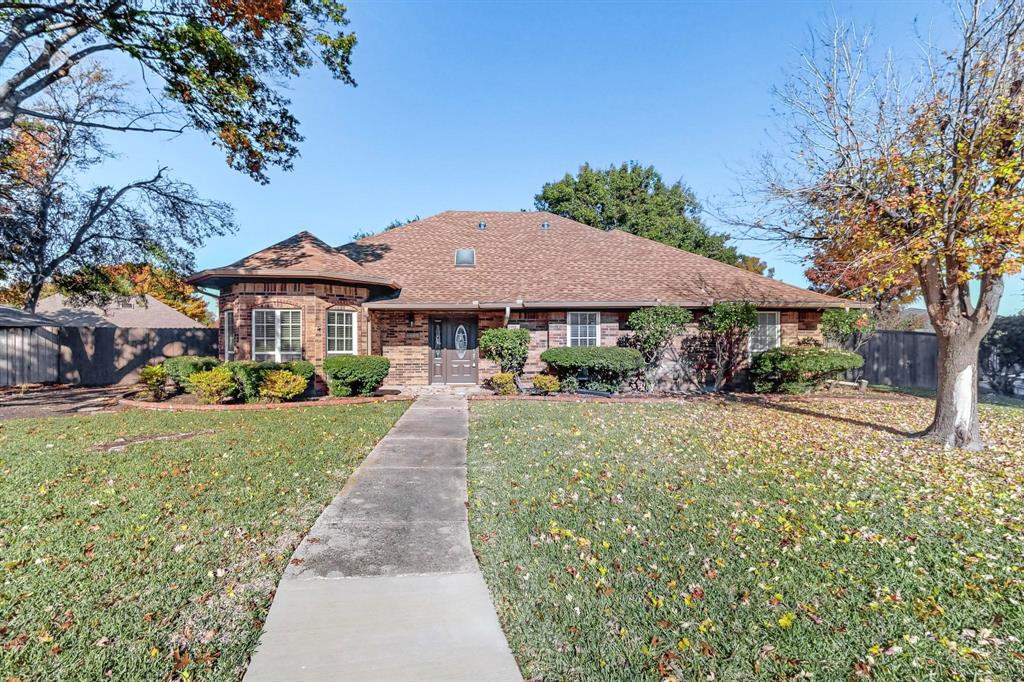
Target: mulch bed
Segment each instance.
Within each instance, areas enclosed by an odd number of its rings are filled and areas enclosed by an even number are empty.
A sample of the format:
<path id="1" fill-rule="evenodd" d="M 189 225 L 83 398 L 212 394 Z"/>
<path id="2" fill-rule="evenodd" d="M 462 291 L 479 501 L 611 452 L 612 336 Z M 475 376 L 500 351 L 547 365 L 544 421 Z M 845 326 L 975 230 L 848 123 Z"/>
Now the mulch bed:
<path id="1" fill-rule="evenodd" d="M 179 401 L 171 400 L 158 402 L 138 400 L 127 398 L 121 399 L 120 405 L 132 408 L 162 411 L 234 411 L 280 409 L 358 404 L 397 401 L 409 401 L 414 399 L 410 396 L 390 395 L 379 396 L 338 398 L 326 397 L 300 401 L 272 403 L 206 404 L 183 400 Z"/>

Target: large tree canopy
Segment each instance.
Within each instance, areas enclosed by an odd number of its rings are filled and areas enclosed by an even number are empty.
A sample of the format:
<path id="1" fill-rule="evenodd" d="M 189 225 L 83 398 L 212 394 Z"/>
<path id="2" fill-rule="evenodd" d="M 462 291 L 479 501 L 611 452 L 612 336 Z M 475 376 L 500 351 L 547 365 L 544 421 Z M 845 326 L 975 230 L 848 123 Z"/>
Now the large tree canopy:
<path id="1" fill-rule="evenodd" d="M 711 233 L 700 218 L 701 207 L 692 191 L 679 181 L 668 185 L 653 166 L 645 166 L 633 162 L 598 170 L 587 164 L 582 165 L 575 176 L 567 173 L 561 180 L 547 183 L 535 197 L 535 207 L 605 230 L 618 229 L 763 274 L 767 265 L 755 258 L 740 256 L 734 247 L 727 245 L 728 235 Z"/>
<path id="2" fill-rule="evenodd" d="M 116 52 L 136 61 L 161 89 L 153 107 L 135 107 L 80 124 L 115 130 L 180 130 L 183 122 L 209 134 L 214 143 L 225 150 L 229 165 L 265 183 L 269 164 L 288 168 L 301 139 L 287 99 L 277 92 L 276 84 L 321 60 L 340 81 L 354 85 L 349 66 L 356 35 L 339 29 L 347 24 L 345 6 L 334 0 L 0 0 L 0 133 L 10 130 L 20 116 L 48 119 L 55 114 L 39 109 L 39 96 L 72 74 L 75 68 L 93 55 Z"/>
<path id="3" fill-rule="evenodd" d="M 51 87 L 39 109 L 47 118 L 21 118 L 7 137 L 0 165 L 0 280 L 23 289 L 23 306 L 31 312 L 48 283 L 88 299 L 91 295 L 101 299 L 120 294 L 118 280 L 126 275 L 104 267 L 126 263 L 148 263 L 176 273 L 192 270 L 195 252 L 208 236 L 223 234 L 234 229 L 230 207 L 220 202 L 201 199 L 190 185 L 172 179 L 165 168 L 158 169 L 152 176 L 124 184 L 92 186 L 83 184 L 84 172 L 110 156 L 95 128 L 81 124 L 121 109 L 120 86 L 100 69 L 85 70 Z"/>
<path id="4" fill-rule="evenodd" d="M 939 343 L 939 377 L 935 416 L 927 435 L 947 445 L 980 447 L 977 405 L 978 346 L 993 323 L 1003 291 L 1003 277 L 1020 271 L 1024 248 L 1024 4 L 1020 0 L 978 0 L 955 6 L 958 34 L 949 45 L 925 45 L 919 68 L 889 60 L 877 65 L 872 44 L 843 24 L 819 39 L 780 96 L 789 145 L 785 152 L 766 159 L 756 207 L 763 210 L 754 226 L 772 236 L 836 257 L 840 266 L 862 275 L 868 290 L 900 289 L 909 279 L 921 290 Z"/>

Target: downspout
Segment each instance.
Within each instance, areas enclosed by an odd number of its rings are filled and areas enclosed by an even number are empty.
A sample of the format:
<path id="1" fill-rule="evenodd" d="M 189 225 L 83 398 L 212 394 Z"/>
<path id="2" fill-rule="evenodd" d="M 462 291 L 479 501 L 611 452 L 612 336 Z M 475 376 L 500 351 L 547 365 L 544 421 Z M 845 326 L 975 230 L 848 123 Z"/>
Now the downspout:
<path id="1" fill-rule="evenodd" d="M 511 305 L 506 305 L 504 309 L 504 321 L 503 326 L 507 327 L 510 319 L 511 309 Z"/>

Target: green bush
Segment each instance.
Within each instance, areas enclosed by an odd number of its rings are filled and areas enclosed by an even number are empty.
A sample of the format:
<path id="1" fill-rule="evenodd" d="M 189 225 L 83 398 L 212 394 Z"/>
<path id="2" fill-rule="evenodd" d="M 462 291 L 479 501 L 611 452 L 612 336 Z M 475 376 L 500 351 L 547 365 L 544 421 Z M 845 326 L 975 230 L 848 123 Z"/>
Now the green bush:
<path id="1" fill-rule="evenodd" d="M 479 340 L 479 347 L 484 356 L 493 360 L 499 365 L 501 372 L 510 372 L 518 375 L 522 370 L 527 358 L 530 339 L 530 332 L 525 329 L 515 329 L 502 327 L 489 329 L 482 333 Z"/>
<path id="2" fill-rule="evenodd" d="M 198 398 L 201 403 L 208 404 L 220 403 L 225 399 L 233 395 L 236 387 L 232 373 L 227 367 L 220 366 L 207 370 L 193 373 L 189 378 L 189 385 L 192 391 Z"/>
<path id="3" fill-rule="evenodd" d="M 497 395 L 512 395 L 517 393 L 518 389 L 515 383 L 515 375 L 510 372 L 501 372 L 492 376 L 489 381 L 491 387 Z"/>
<path id="4" fill-rule="evenodd" d="M 559 380 L 560 382 L 560 392 L 568 394 L 574 394 L 578 392 L 579 386 L 579 380 L 574 376 L 565 376 Z"/>
<path id="5" fill-rule="evenodd" d="M 851 351 L 801 346 L 784 346 L 756 354 L 752 359 L 750 371 L 755 390 L 760 393 L 769 392 L 804 393 L 829 379 L 834 378 L 846 371 L 863 367 L 864 359 Z"/>
<path id="6" fill-rule="evenodd" d="M 305 393 L 312 387 L 315 370 L 313 364 L 307 361 L 298 360 L 279 363 L 268 361 L 233 361 L 223 364 L 231 371 L 236 387 L 236 395 L 245 402 L 253 403 L 261 400 L 260 390 L 267 372 L 283 370 L 299 376 L 304 380 L 303 388 L 300 394 Z"/>
<path id="7" fill-rule="evenodd" d="M 167 397 L 167 384 L 168 374 L 163 364 L 145 366 L 140 372 L 139 380 L 152 400 L 158 401 L 163 400 Z"/>
<path id="8" fill-rule="evenodd" d="M 390 362 L 387 358 L 380 356 L 373 356 L 340 355 L 327 358 L 323 364 L 323 370 L 329 380 L 330 391 L 332 396 L 343 396 L 357 394 L 366 396 L 371 395 L 381 386 L 390 369 Z"/>
<path id="9" fill-rule="evenodd" d="M 855 338 L 865 339 L 875 333 L 877 329 L 877 320 L 871 313 L 858 309 L 843 309 L 833 308 L 823 312 L 820 323 L 822 334 L 827 341 L 839 346 L 844 346 Z"/>
<path id="10" fill-rule="evenodd" d="M 533 388 L 542 394 L 546 395 L 556 393 L 560 390 L 560 383 L 557 377 L 545 374 L 539 374 L 534 376 L 532 382 Z"/>
<path id="11" fill-rule="evenodd" d="M 291 400 L 301 395 L 306 389 L 308 383 L 307 379 L 288 370 L 276 369 L 264 372 L 259 391 L 259 396 L 261 400 L 269 402 L 278 402 Z"/>
<path id="12" fill-rule="evenodd" d="M 169 377 L 179 390 L 191 391 L 188 381 L 191 375 L 197 372 L 206 371 L 217 366 L 221 363 L 217 358 L 208 356 L 179 356 L 165 359 L 163 365 Z"/>
<path id="13" fill-rule="evenodd" d="M 582 373 L 586 376 L 585 388 L 615 392 L 627 378 L 636 374 L 645 364 L 640 352 L 633 348 L 588 346 L 590 347 L 565 347 L 551 348 L 542 353 L 541 358 L 551 369 L 562 383 L 569 377 L 576 377 Z"/>

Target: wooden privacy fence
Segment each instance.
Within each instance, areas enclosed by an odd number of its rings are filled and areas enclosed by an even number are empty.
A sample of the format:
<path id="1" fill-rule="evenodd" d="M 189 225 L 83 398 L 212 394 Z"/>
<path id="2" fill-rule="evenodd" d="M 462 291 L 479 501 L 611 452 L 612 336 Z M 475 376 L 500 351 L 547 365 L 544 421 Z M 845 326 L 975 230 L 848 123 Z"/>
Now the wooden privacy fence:
<path id="1" fill-rule="evenodd" d="M 172 329 L 167 328 L 84 327 L 0 328 L 0 385 L 14 385 L 26 383 L 65 383 L 87 385 L 103 385 L 135 382 L 142 367 L 172 357 L 183 355 L 217 355 L 217 329 L 193 328 Z"/>
<path id="2" fill-rule="evenodd" d="M 873 336 L 857 351 L 865 358 L 865 363 L 857 378 L 864 378 L 871 384 L 878 384 L 909 388 L 937 389 L 937 369 L 938 350 L 936 334 L 918 332 L 880 331 Z"/>
<path id="3" fill-rule="evenodd" d="M 7 386 L 32 383 L 56 383 L 59 379 L 59 348 L 58 327 L 25 327 L 0 327 L 0 386 Z"/>

